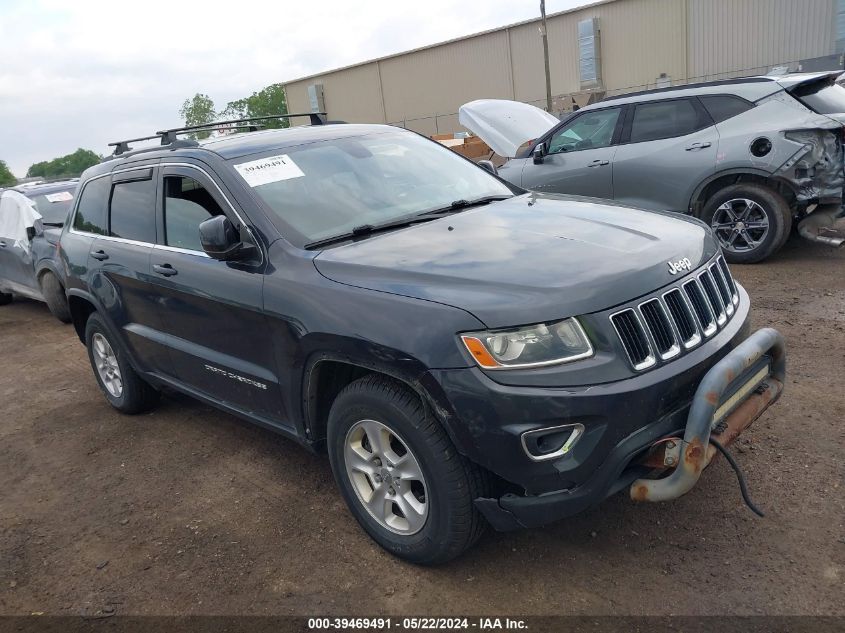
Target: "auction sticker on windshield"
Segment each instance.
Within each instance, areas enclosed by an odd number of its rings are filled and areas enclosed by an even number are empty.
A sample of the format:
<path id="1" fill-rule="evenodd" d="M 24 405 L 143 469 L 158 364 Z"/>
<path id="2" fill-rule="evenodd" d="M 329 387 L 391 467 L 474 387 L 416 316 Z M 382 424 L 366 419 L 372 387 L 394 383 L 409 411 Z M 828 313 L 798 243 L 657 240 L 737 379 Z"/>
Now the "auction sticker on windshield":
<path id="1" fill-rule="evenodd" d="M 73 199 L 73 195 L 67 191 L 56 193 L 46 194 L 45 197 L 49 202 L 53 203 L 69 201 Z"/>
<path id="2" fill-rule="evenodd" d="M 301 177 L 305 175 L 292 159 L 287 155 L 277 155 L 243 163 L 234 166 L 238 172 L 251 187 L 255 187 L 274 182 Z"/>

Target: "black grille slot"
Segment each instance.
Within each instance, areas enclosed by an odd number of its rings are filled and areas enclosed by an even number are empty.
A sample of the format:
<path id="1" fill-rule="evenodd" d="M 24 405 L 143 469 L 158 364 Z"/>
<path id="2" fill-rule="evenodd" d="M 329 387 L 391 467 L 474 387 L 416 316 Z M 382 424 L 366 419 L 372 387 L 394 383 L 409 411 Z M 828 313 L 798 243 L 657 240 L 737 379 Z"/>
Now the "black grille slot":
<path id="1" fill-rule="evenodd" d="M 717 288 L 722 299 L 722 302 L 725 307 L 729 307 L 729 312 L 732 312 L 733 309 L 731 297 L 731 293 L 729 289 L 719 266 L 714 263 L 709 268 L 716 283 Z"/>
<path id="2" fill-rule="evenodd" d="M 724 258 L 720 256 L 717 261 L 719 266 L 728 285 L 730 292 L 731 296 L 736 296 L 738 294 L 736 286 L 729 269 Z"/>
<path id="3" fill-rule="evenodd" d="M 700 287 L 695 281 L 690 281 L 683 285 L 691 304 L 702 327 L 706 331 L 715 326 L 714 318 Z"/>
<path id="4" fill-rule="evenodd" d="M 675 289 L 666 294 L 664 298 L 670 314 L 677 328 L 684 343 L 688 344 L 697 336 L 697 328 L 692 314 L 679 289 Z"/>
<path id="5" fill-rule="evenodd" d="M 657 348 L 658 353 L 664 358 L 678 351 L 675 340 L 674 332 L 665 312 L 657 299 L 653 299 L 644 303 L 640 307 L 640 311 L 642 315 L 646 326 L 650 332 Z"/>
<path id="6" fill-rule="evenodd" d="M 634 367 L 638 369 L 642 369 L 652 364 L 654 360 L 651 354 L 647 337 L 639 320 L 633 310 L 629 309 L 612 316 L 611 320 Z"/>
<path id="7" fill-rule="evenodd" d="M 709 271 L 704 271 L 699 278 L 706 294 L 717 318 L 717 322 L 722 323 L 724 320 L 724 307 L 718 291 L 716 288 L 715 283 Z"/>

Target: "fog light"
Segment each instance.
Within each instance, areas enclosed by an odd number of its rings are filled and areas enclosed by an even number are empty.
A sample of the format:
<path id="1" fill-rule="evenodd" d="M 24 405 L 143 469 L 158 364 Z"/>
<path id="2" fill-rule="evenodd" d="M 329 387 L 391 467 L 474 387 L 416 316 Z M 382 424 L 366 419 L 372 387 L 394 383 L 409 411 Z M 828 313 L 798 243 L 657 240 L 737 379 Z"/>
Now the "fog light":
<path id="1" fill-rule="evenodd" d="M 582 424 L 570 424 L 560 426 L 543 428 L 523 433 L 521 437 L 522 446 L 529 458 L 534 461 L 544 461 L 561 457 L 567 454 L 579 439 L 583 436 L 585 428 Z"/>

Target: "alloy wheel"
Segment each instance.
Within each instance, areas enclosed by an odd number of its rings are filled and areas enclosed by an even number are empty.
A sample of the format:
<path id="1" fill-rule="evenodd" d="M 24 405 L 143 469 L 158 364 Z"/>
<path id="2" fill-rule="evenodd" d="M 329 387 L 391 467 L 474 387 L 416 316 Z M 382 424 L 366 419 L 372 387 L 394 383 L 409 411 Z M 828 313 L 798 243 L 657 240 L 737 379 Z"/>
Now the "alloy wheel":
<path id="1" fill-rule="evenodd" d="M 738 253 L 751 251 L 761 245 L 768 235 L 770 228 L 768 216 L 760 204 L 752 200 L 744 198 L 728 200 L 717 208 L 711 221 L 711 226 L 724 249 L 731 252 Z"/>
<path id="2" fill-rule="evenodd" d="M 106 338 L 100 333 L 95 333 L 92 338 L 93 355 L 96 368 L 100 378 L 107 391 L 115 398 L 121 397 L 123 390 L 123 381 L 118 362 L 116 356 L 112 347 Z"/>
<path id="3" fill-rule="evenodd" d="M 403 439 L 394 431 L 382 423 L 372 420 L 362 420 L 355 423 L 347 433 L 344 445 L 344 461 L 347 476 L 357 496 L 368 513 L 384 528 L 401 535 L 411 535 L 420 531 L 425 524 L 429 512 L 428 489 L 419 462 Z"/>

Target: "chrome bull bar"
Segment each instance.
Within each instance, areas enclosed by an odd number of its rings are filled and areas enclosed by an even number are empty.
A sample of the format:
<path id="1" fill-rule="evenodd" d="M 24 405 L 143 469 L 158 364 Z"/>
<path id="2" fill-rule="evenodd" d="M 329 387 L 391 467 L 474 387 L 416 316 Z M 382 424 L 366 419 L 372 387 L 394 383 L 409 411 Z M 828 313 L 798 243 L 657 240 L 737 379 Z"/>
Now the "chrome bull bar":
<path id="1" fill-rule="evenodd" d="M 735 378 L 741 375 L 767 354 L 771 357 L 769 374 L 765 381 L 771 382 L 764 390 L 765 398 L 758 407 L 748 407 L 746 411 L 738 411 L 735 417 L 744 418 L 736 424 L 729 441 L 734 439 L 780 396 L 785 378 L 786 353 L 784 339 L 778 331 L 772 328 L 764 328 L 755 332 L 712 367 L 705 375 L 698 387 L 693 398 L 680 448 L 677 466 L 669 475 L 661 479 L 638 479 L 631 484 L 630 491 L 631 498 L 638 501 L 664 501 L 682 496 L 696 484 L 703 470 L 714 456 L 715 450 L 710 446 L 711 426 L 724 394 Z"/>

